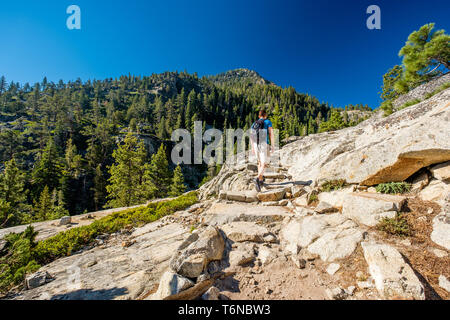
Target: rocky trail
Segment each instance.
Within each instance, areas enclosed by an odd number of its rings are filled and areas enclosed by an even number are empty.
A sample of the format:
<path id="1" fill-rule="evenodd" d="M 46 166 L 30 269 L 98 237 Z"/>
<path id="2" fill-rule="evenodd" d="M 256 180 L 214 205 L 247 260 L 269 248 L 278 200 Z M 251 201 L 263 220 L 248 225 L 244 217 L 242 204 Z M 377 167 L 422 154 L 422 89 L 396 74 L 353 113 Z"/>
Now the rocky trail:
<path id="1" fill-rule="evenodd" d="M 280 159 L 267 171 L 263 192 L 256 192 L 252 181 L 256 173 L 255 164 L 250 162 L 225 165 L 217 176 L 199 189 L 200 202 L 186 209 L 141 227 L 98 238 L 96 245 L 46 265 L 27 279 L 28 289 L 9 292 L 9 299 L 267 299 L 450 299 L 450 88 L 428 100 L 400 111 L 386 118 L 374 117 L 354 127 L 334 132 L 294 138 L 274 155 Z M 392 219 L 403 215 L 411 229 L 409 236 L 385 233 L 378 227 L 383 218 Z M 412 188 L 404 194 L 382 194 L 373 187 L 378 184 L 401 181 L 409 182 Z M 323 187 L 331 181 L 335 183 L 331 189 Z"/>

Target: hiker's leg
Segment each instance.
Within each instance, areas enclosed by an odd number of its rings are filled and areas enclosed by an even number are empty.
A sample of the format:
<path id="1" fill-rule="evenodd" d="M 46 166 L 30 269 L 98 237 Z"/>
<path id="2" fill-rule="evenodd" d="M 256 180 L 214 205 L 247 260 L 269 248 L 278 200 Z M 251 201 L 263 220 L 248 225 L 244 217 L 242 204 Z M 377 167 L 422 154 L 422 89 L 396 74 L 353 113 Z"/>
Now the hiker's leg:
<path id="1" fill-rule="evenodd" d="M 258 178 L 261 182 L 263 180 L 263 176 L 265 168 L 265 164 L 262 162 L 261 163 L 258 167 Z"/>
<path id="2" fill-rule="evenodd" d="M 263 149 L 260 153 L 260 157 L 261 165 L 258 169 L 258 178 L 261 182 L 263 179 L 263 177 L 265 169 L 268 164 L 267 154 L 267 150 L 265 150 Z"/>

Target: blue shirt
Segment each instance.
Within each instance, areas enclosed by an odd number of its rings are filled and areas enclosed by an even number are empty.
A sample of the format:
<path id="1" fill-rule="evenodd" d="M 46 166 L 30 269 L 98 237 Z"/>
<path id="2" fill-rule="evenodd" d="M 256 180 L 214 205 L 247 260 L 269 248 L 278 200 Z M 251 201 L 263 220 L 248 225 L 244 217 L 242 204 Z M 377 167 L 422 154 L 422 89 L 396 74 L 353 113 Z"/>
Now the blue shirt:
<path id="1" fill-rule="evenodd" d="M 268 127 L 272 127 L 272 122 L 270 120 L 266 119 L 264 121 L 264 129 L 267 130 L 267 144 L 270 144 L 269 135 Z M 262 119 L 261 117 L 260 119 Z"/>

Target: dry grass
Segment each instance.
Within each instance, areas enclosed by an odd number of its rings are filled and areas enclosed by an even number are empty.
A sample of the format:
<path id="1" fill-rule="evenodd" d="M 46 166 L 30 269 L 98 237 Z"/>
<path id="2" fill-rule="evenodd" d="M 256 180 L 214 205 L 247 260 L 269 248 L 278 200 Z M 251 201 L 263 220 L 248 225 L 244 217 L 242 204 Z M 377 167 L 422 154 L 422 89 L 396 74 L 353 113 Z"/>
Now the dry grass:
<path id="1" fill-rule="evenodd" d="M 450 279 L 450 257 L 439 258 L 430 250 L 436 248 L 448 252 L 445 248 L 441 247 L 432 241 L 430 237 L 432 230 L 432 220 L 441 210 L 440 206 L 434 202 L 428 201 L 424 201 L 418 198 L 408 198 L 404 215 L 407 220 L 411 230 L 411 234 L 409 238 L 411 245 L 402 244 L 400 241 L 406 239 L 396 236 L 387 234 L 379 231 L 375 231 L 379 237 L 393 245 L 403 254 L 407 261 L 416 272 L 416 274 L 419 278 L 424 283 L 427 299 L 450 299 L 450 293 L 439 287 L 438 275 L 443 275 Z M 430 208 L 434 211 L 428 214 Z"/>

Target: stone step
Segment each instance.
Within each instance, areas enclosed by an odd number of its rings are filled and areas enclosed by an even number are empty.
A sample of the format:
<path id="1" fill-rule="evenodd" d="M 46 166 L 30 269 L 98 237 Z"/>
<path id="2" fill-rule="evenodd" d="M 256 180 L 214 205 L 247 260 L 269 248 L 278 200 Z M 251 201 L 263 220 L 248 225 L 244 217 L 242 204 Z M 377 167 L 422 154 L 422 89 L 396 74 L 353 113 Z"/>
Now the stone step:
<path id="1" fill-rule="evenodd" d="M 277 166 L 270 166 L 265 169 L 265 172 L 270 173 L 280 173 L 287 172 L 288 170 L 288 169 L 283 167 Z M 252 171 L 256 173 L 258 169 L 257 165 L 252 163 L 250 163 L 246 165 L 246 169 Z"/>
<path id="2" fill-rule="evenodd" d="M 294 185 L 295 184 L 291 183 L 282 182 L 280 183 L 276 183 L 272 184 L 268 183 L 264 183 L 263 188 L 265 188 L 267 190 L 271 190 L 283 188 L 289 188 L 289 189 L 293 187 Z"/>
<path id="3" fill-rule="evenodd" d="M 286 188 L 280 188 L 257 193 L 257 197 L 260 202 L 265 202 L 278 201 L 283 199 L 285 195 L 290 189 L 289 187 L 284 187 Z"/>
<path id="4" fill-rule="evenodd" d="M 281 221 L 286 217 L 294 215 L 286 207 L 280 206 L 263 206 L 246 203 L 234 203 L 230 204 L 222 203 L 214 203 L 204 214 L 203 222 L 209 225 L 214 225 L 216 226 L 226 224 L 235 221 L 243 221 L 263 223 L 267 223 Z"/>
<path id="5" fill-rule="evenodd" d="M 258 202 L 257 193 L 255 190 L 249 190 L 245 191 L 221 191 L 219 195 L 219 199 L 226 200 L 251 203 L 249 202 Z"/>

